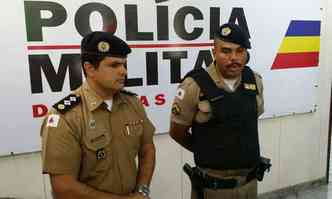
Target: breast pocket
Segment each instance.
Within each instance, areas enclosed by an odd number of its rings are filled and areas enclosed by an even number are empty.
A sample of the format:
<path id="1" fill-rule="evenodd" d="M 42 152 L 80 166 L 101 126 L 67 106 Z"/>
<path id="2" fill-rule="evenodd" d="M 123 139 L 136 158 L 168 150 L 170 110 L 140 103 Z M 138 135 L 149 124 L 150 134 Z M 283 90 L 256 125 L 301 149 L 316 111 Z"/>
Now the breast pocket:
<path id="1" fill-rule="evenodd" d="M 134 153 L 137 153 L 139 149 L 140 145 L 141 138 L 143 134 L 144 128 L 143 124 L 143 120 L 139 120 L 137 121 L 130 121 L 126 122 L 123 131 L 123 133 L 129 146 L 131 146 L 134 151 Z"/>
<path id="2" fill-rule="evenodd" d="M 85 151 L 83 159 L 83 167 L 84 167 L 90 172 L 96 172 L 103 171 L 107 169 L 109 169 L 109 167 L 111 160 L 111 152 L 110 147 L 111 137 L 109 131 L 107 130 L 94 129 L 87 132 L 84 138 L 84 144 L 86 148 Z"/>

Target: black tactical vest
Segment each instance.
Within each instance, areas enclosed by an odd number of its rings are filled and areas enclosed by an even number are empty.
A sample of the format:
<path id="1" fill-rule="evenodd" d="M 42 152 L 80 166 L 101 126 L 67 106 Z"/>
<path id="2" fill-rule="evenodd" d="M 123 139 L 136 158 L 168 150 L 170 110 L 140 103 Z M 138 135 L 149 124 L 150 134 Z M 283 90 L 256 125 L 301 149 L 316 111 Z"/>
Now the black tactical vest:
<path id="1" fill-rule="evenodd" d="M 207 72 L 203 69 L 196 69 L 186 75 L 192 77 L 199 86 L 204 95 L 203 98 L 207 99 L 211 105 L 213 117 L 208 122 L 202 123 L 194 122 L 192 126 L 193 144 L 194 159 L 197 166 L 205 168 L 220 169 L 232 169 L 251 168 L 258 162 L 260 155 L 257 122 L 257 110 L 256 95 L 258 94 L 257 87 L 253 71 L 249 67 L 245 67 L 242 73 L 242 79 L 241 83 L 235 92 L 231 93 L 217 87 Z"/>

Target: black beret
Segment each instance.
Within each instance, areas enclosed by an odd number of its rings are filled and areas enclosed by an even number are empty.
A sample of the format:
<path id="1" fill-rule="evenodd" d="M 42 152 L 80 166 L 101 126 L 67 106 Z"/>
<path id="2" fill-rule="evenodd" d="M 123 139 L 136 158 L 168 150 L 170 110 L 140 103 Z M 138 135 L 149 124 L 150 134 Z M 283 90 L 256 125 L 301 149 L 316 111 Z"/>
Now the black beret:
<path id="1" fill-rule="evenodd" d="M 248 35 L 241 29 L 241 27 L 235 24 L 231 23 L 226 23 L 228 24 L 223 24 L 219 29 L 215 35 L 218 39 L 228 42 L 230 42 L 238 44 L 247 49 L 251 49 L 251 46 Z"/>
<path id="2" fill-rule="evenodd" d="M 95 31 L 90 33 L 83 38 L 81 42 L 81 53 L 84 54 L 90 54 L 111 56 L 126 57 L 130 52 L 131 54 L 131 50 L 127 43 L 119 38 L 113 35 L 112 33 L 99 31 Z"/>

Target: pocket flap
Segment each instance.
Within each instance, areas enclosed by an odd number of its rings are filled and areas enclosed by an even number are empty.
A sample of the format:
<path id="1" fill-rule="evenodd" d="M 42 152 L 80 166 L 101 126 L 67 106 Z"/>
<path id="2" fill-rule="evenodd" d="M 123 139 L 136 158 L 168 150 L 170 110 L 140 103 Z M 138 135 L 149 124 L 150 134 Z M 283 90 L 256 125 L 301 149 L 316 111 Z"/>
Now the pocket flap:
<path id="1" fill-rule="evenodd" d="M 105 129 L 106 130 L 94 129 L 96 130 L 91 130 L 87 132 L 85 137 L 84 140 L 85 143 L 88 149 L 89 148 L 91 150 L 96 151 L 105 147 L 110 144 L 111 138 L 110 133 L 109 131 Z"/>

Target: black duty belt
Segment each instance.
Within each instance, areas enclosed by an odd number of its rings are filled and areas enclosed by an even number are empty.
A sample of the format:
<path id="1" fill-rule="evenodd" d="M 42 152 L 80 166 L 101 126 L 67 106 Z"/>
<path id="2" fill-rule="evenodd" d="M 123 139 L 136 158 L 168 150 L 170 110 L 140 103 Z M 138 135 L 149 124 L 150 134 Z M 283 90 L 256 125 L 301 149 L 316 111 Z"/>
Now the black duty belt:
<path id="1" fill-rule="evenodd" d="M 185 172 L 189 177 L 191 181 L 193 186 L 198 187 L 201 189 L 203 188 L 216 189 L 231 189 L 239 187 L 244 185 L 251 181 L 251 180 L 256 179 L 259 181 L 262 181 L 264 176 L 265 171 L 269 171 L 271 166 L 270 159 L 264 157 L 260 157 L 260 159 L 256 166 L 252 169 L 249 172 L 246 176 L 243 176 L 243 180 L 235 179 L 223 179 L 212 176 L 211 176 L 205 171 L 198 167 L 192 167 L 188 164 L 187 163 L 182 167 Z"/>
<path id="2" fill-rule="evenodd" d="M 240 187 L 246 184 L 252 180 L 256 178 L 254 170 L 250 171 L 248 175 L 243 177 L 245 178 L 244 180 L 234 179 L 235 178 L 228 179 L 216 178 L 218 177 L 211 176 L 201 169 L 196 167 L 195 169 L 197 174 L 201 180 L 202 184 L 205 187 L 203 188 L 214 189 L 232 189 Z"/>

